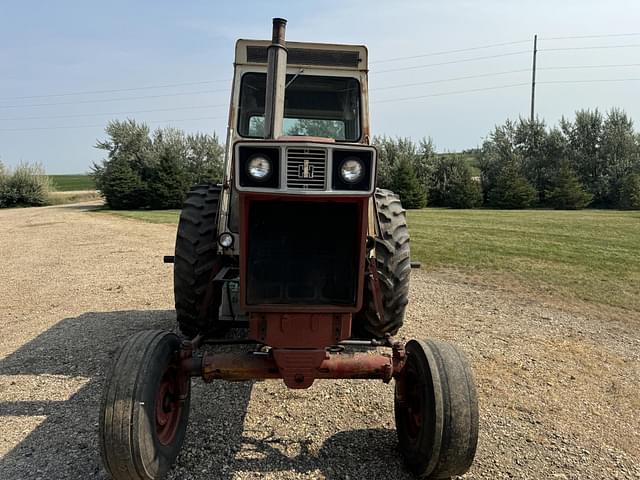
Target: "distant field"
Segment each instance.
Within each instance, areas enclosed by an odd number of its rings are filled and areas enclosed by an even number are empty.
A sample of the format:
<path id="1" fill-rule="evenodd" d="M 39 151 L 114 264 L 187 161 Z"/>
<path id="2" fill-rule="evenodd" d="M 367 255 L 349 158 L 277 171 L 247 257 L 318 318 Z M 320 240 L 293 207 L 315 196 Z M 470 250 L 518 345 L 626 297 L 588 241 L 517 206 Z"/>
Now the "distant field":
<path id="1" fill-rule="evenodd" d="M 49 177 L 52 181 L 56 190 L 61 191 L 72 191 L 95 190 L 96 187 L 92 177 L 88 175 L 49 175 Z"/>
<path id="2" fill-rule="evenodd" d="M 437 155 L 448 156 L 453 156 L 460 157 L 467 165 L 470 168 L 472 176 L 480 176 L 479 160 L 479 156 L 473 153 L 451 152 L 451 153 L 448 152 L 444 153 L 440 153 Z"/>
<path id="3" fill-rule="evenodd" d="M 477 210 L 454 210 L 429 208 L 408 213 L 411 236 L 412 259 L 422 262 L 425 269 L 452 268 L 465 272 L 492 275 L 506 274 L 524 284 L 549 293 L 624 308 L 640 313 L 640 212 L 628 212 L 597 210 L 569 211 L 527 210 L 523 211 Z M 165 211 L 138 211 L 110 212 L 131 218 L 153 222 L 175 224 L 179 216 L 179 210 Z"/>
<path id="4" fill-rule="evenodd" d="M 640 311 L 640 212 L 626 212 L 597 210 L 565 211 L 532 210 L 520 211 L 425 209 L 408 213 L 412 242 L 412 257 L 422 262 L 427 268 L 452 267 L 473 273 L 478 272 L 508 273 L 524 283 L 552 293 L 633 310 Z"/>

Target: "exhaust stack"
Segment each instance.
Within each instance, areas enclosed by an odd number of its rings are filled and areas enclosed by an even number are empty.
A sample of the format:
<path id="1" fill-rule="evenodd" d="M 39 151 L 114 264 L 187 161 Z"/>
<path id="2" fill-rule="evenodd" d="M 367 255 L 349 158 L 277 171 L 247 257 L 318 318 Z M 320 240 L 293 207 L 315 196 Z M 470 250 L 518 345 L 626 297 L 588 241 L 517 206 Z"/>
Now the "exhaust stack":
<path id="1" fill-rule="evenodd" d="M 264 132 L 264 139 L 275 139 L 282 135 L 284 110 L 284 102 L 286 75 L 287 59 L 287 50 L 285 44 L 285 32 L 287 20 L 280 18 L 274 18 L 273 23 L 272 42 L 268 49 L 268 63 L 266 83 L 265 115 Z"/>

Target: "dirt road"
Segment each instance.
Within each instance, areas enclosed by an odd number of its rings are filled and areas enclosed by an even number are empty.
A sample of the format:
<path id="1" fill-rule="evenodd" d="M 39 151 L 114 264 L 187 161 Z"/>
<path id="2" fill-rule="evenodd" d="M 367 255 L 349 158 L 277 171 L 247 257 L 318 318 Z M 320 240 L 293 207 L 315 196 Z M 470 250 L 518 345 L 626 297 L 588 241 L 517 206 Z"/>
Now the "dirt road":
<path id="1" fill-rule="evenodd" d="M 148 328 L 173 328 L 171 267 L 163 264 L 161 255 L 172 253 L 175 227 L 142 223 L 91 211 L 80 205 L 0 211 L 0 422 L 0 479 L 74 479 L 105 478 L 97 450 L 97 417 L 104 370 L 120 341 L 132 332 Z M 433 337 L 458 343 L 471 358 L 476 374 L 481 406 L 481 434 L 476 462 L 465 478 L 640 478 L 640 319 L 622 312 L 543 299 L 508 282 L 494 285 L 453 272 L 417 272 L 412 279 L 412 300 L 403 337 Z M 318 382 L 307 391 L 289 391 L 279 382 L 205 385 L 195 380 L 188 438 L 170 479 L 328 478 L 333 479 L 409 479 L 397 455 L 392 408 L 392 385 L 353 381 Z"/>

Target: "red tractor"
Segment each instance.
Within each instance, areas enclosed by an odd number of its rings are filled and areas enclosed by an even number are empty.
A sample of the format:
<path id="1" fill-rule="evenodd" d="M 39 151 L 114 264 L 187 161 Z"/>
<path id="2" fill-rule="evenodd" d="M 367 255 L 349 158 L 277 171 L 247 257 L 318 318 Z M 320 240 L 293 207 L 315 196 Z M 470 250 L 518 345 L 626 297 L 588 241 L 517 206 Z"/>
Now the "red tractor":
<path id="1" fill-rule="evenodd" d="M 143 331 L 130 338 L 117 353 L 106 381 L 100 417 L 100 441 L 103 464 L 114 479 L 160 479 L 169 470 L 183 443 L 189 414 L 191 377 L 201 377 L 205 382 L 282 379 L 288 388 L 309 388 L 316 379 L 376 379 L 395 382 L 395 415 L 399 447 L 409 469 L 421 478 L 444 478 L 466 472 L 474 459 L 478 433 L 478 407 L 472 372 L 466 359 L 454 346 L 436 341 L 409 340 L 406 344 L 393 339 L 402 325 L 408 300 L 410 269 L 409 233 L 400 199 L 390 191 L 376 189 L 376 149 L 370 146 L 367 49 L 361 46 L 285 42 L 285 20 L 274 19 L 272 41 L 237 41 L 223 185 L 198 185 L 189 192 L 180 218 L 173 261 L 176 313 L 182 337 L 168 331 Z M 245 353 L 215 353 L 215 348 L 201 352 L 202 345 L 244 344 L 251 348 Z M 227 339 L 223 334 L 231 327 L 249 327 L 246 339 Z M 353 347 L 378 349 L 389 353 L 348 353 Z"/>

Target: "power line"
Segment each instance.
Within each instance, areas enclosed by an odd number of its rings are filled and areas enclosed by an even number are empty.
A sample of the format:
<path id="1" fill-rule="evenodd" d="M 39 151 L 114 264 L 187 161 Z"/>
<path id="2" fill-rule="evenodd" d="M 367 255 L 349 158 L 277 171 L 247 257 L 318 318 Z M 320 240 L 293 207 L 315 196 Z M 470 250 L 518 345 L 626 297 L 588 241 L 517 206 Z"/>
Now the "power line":
<path id="1" fill-rule="evenodd" d="M 523 83 L 518 83 L 502 85 L 491 87 L 480 88 L 464 90 L 452 91 L 433 94 L 424 95 L 399 98 L 387 99 L 374 101 L 371 103 L 380 103 L 395 102 L 420 99 L 434 97 L 453 95 L 485 91 L 502 89 L 503 88 L 509 88 L 513 87 L 529 85 L 529 83 L 525 82 Z"/>
<path id="2" fill-rule="evenodd" d="M 467 59 L 443 62 L 427 64 L 383 70 L 372 71 L 373 74 L 403 71 L 411 70 L 430 67 L 469 62 L 482 60 L 496 58 L 525 54 L 529 54 L 531 50 L 524 50 L 520 51 L 479 57 L 475 57 Z"/>
<path id="3" fill-rule="evenodd" d="M 125 115 L 143 113 L 161 112 L 182 110 L 216 108 L 222 105 L 200 105 L 198 106 L 192 106 L 145 110 L 118 112 L 104 112 L 100 113 L 78 114 L 62 115 L 40 116 L 22 117 L 4 118 L 0 118 L 0 121 L 11 121 L 32 120 L 55 119 L 85 117 L 93 117 L 113 115 Z"/>
<path id="4" fill-rule="evenodd" d="M 640 47 L 640 44 L 624 44 L 622 45 L 607 45 L 589 46 L 571 47 L 567 47 L 549 48 L 539 49 L 539 51 L 562 51 L 583 50 L 602 49 L 625 48 L 635 48 Z"/>
<path id="5" fill-rule="evenodd" d="M 517 73 L 529 72 L 531 69 L 517 69 L 519 70 L 514 70 L 481 74 L 447 78 L 429 81 L 395 85 L 373 88 L 368 91 L 375 91 L 399 88 L 441 83 L 460 80 L 480 78 L 496 76 Z"/>
<path id="6" fill-rule="evenodd" d="M 635 63 L 633 64 L 611 64 L 589 65 L 563 66 L 538 67 L 537 70 L 560 70 L 581 69 L 604 68 L 609 68 L 632 67 L 640 67 L 640 63 Z"/>
<path id="7" fill-rule="evenodd" d="M 181 96 L 195 95 L 222 92 L 227 92 L 228 88 L 223 90 L 208 90 L 192 92 L 186 92 L 167 94 L 163 94 L 143 96 L 134 97 L 118 98 L 102 99 L 67 102 L 48 103 L 40 104 L 14 105 L 0 105 L 0 109 L 15 108 L 40 107 L 45 106 L 73 105 L 82 104 L 101 103 L 117 101 L 125 101 L 145 99 Z M 223 104 L 222 106 L 227 106 L 227 104 Z"/>
<path id="8" fill-rule="evenodd" d="M 550 80 L 539 82 L 538 83 L 552 84 L 575 83 L 590 83 L 613 82 L 639 81 L 640 81 L 640 78 L 625 78 L 621 79 L 595 79 L 563 80 Z"/>
<path id="9" fill-rule="evenodd" d="M 156 89 L 169 88 L 181 86 L 187 86 L 208 84 L 215 83 L 230 82 L 231 78 L 222 80 L 199 81 L 178 83 L 159 85 L 136 87 L 118 89 L 98 90 L 83 91 L 51 94 L 9 97 L 0 100 L 0 102 L 15 100 L 44 98 L 87 95 L 109 93 L 113 93 Z"/>
<path id="10" fill-rule="evenodd" d="M 506 46 L 527 43 L 530 41 L 528 40 L 519 40 L 517 41 L 505 42 L 465 48 L 427 53 L 410 56 L 390 58 L 371 62 L 371 64 L 389 63 L 390 62 L 405 60 L 435 56 L 472 51 L 503 46 Z"/>
<path id="11" fill-rule="evenodd" d="M 93 90 L 35 95 L 7 97 L 0 100 L 0 102 L 29 99 L 74 96 L 147 90 L 217 83 L 230 82 L 232 79 L 217 79 L 215 80 L 207 80 L 135 87 L 116 89 Z M 377 64 L 435 56 L 506 46 L 527 43 L 531 40 L 515 40 L 517 41 L 504 42 L 450 50 L 431 52 L 409 56 L 390 58 L 372 62 L 372 64 Z M 640 32 L 632 32 L 630 33 L 623 33 L 607 34 L 540 37 L 545 40 L 561 40 L 618 37 L 640 36 Z M 551 51 L 598 48 L 626 48 L 640 46 L 636 43 L 631 45 L 554 48 L 543 49 Z M 489 58 L 495 58 L 496 56 L 489 56 L 450 62 L 454 63 L 465 62 Z M 450 63 L 448 62 L 422 66 L 408 67 L 412 69 L 430 66 L 437 66 Z M 521 53 L 515 52 L 497 56 L 508 56 Z M 383 73 L 397 70 L 389 70 L 379 71 L 376 73 Z M 225 90 L 216 90 L 216 92 L 229 91 Z M 25 105 L 29 106 L 42 106 L 40 105 Z M 13 106 L 6 106 L 6 108 L 13 108 Z M 614 65 L 618 67 L 627 65 Z M 60 105 L 56 103 L 51 105 Z"/>
<path id="12" fill-rule="evenodd" d="M 0 129 L 0 132 L 21 131 L 44 130 L 70 129 L 87 128 L 102 128 L 106 125 L 102 124 L 96 124 L 94 125 L 73 125 L 65 126 L 43 127 L 12 128 L 6 129 Z M 157 120 L 145 121 L 145 123 L 156 124 L 160 123 L 175 122 L 180 122 L 204 120 L 212 120 L 221 119 L 227 117 L 201 117 L 197 118 L 170 119 L 166 120 Z"/>
<path id="13" fill-rule="evenodd" d="M 555 40 L 578 39 L 603 38 L 617 37 L 640 36 L 640 32 L 632 32 L 630 33 L 624 33 L 606 34 L 584 35 L 561 36 L 547 37 L 540 37 L 541 39 L 546 40 Z"/>

